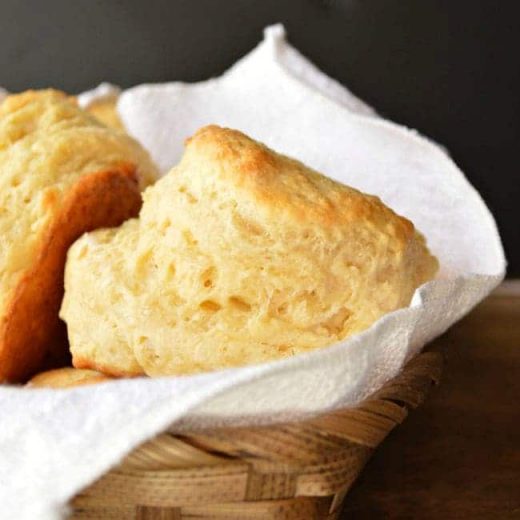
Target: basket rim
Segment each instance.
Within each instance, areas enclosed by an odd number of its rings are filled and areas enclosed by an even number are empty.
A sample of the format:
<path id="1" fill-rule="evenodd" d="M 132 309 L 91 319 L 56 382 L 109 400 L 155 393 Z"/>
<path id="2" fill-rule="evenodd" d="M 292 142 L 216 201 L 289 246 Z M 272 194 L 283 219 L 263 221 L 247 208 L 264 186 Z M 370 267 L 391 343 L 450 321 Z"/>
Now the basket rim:
<path id="1" fill-rule="evenodd" d="M 395 427 L 404 421 L 410 411 L 420 405 L 433 385 L 439 382 L 442 368 L 442 355 L 438 352 L 423 352 L 409 361 L 401 372 L 356 407 L 342 408 L 299 421 L 257 426 L 237 426 L 206 429 L 194 432 L 162 433 L 133 450 L 122 462 L 77 496 L 71 504 L 81 518 L 97 518 L 109 511 L 116 518 L 125 518 L 132 510 L 138 518 L 166 518 L 162 514 L 180 518 L 335 518 L 349 489 L 376 448 Z"/>

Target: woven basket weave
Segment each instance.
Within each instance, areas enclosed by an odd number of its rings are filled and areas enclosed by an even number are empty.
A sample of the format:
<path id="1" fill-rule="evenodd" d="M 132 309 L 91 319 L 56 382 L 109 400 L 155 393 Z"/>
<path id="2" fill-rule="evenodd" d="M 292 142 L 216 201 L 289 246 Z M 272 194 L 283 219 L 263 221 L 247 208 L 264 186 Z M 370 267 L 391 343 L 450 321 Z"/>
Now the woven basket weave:
<path id="1" fill-rule="evenodd" d="M 147 520 L 214 519 L 338 519 L 343 501 L 349 489 L 376 448 L 394 427 L 401 423 L 409 413 L 423 401 L 432 383 L 438 383 L 441 371 L 442 359 L 440 353 L 428 352 L 414 358 L 398 376 L 356 408 L 340 410 L 300 422 L 263 427 L 224 428 L 184 435 L 163 434 L 137 448 L 120 464 L 75 498 L 72 503 L 73 519 L 132 519 Z"/>

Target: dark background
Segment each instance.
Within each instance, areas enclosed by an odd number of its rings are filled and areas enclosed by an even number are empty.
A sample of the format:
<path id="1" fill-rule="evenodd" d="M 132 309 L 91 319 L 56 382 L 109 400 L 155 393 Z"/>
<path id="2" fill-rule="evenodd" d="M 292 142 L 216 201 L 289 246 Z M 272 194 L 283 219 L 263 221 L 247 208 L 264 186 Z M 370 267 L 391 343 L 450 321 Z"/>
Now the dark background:
<path id="1" fill-rule="evenodd" d="M 30 88 L 53 86 L 76 92 L 92 87 L 103 81 L 110 81 L 125 87 L 140 83 L 170 80 L 198 81 L 219 74 L 258 43 L 265 25 L 277 22 L 285 23 L 290 41 L 329 75 L 341 81 L 385 116 L 420 131 L 445 145 L 495 214 L 504 241 L 509 262 L 509 276 L 520 276 L 520 184 L 517 158 L 520 133 L 520 34 L 514 1 L 354 0 L 227 0 L 128 1 L 60 0 L 0 0 L 0 85 L 14 91 Z"/>

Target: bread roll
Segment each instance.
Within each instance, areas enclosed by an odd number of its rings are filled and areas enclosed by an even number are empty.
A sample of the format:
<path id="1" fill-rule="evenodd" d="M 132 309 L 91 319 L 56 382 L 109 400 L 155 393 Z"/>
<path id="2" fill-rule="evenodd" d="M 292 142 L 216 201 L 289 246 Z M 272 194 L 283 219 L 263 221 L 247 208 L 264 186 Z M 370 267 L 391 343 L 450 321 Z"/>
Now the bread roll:
<path id="1" fill-rule="evenodd" d="M 186 374 L 267 361 L 326 346 L 365 329 L 384 314 L 409 304 L 415 288 L 433 277 L 439 265 L 410 221 L 394 213 L 378 199 L 341 184 L 305 167 L 302 163 L 279 154 L 233 130 L 208 125 L 188 140 L 181 163 L 144 193 L 144 204 L 139 218 L 128 221 L 119 228 L 92 232 L 79 239 L 69 251 L 65 279 L 66 292 L 60 314 L 67 324 L 74 366 L 81 368 L 96 368 L 113 375 L 151 375 Z"/>
<path id="2" fill-rule="evenodd" d="M 52 388 L 67 388 L 94 384 L 111 380 L 108 376 L 92 370 L 85 370 L 68 367 L 41 372 L 35 376 L 29 381 L 28 386 L 41 388 L 45 387 Z"/>
<path id="3" fill-rule="evenodd" d="M 107 128 L 78 108 L 71 98 L 57 91 L 31 91 L 7 97 L 0 106 L 0 234 L 2 241 L 0 252 L 0 381 L 21 381 L 36 371 L 59 333 L 58 313 L 63 293 L 63 274 L 66 252 L 71 243 L 86 231 L 119 224 L 138 213 L 141 203 L 140 191 L 156 177 L 157 172 L 148 155 L 134 140 L 122 132 Z"/>

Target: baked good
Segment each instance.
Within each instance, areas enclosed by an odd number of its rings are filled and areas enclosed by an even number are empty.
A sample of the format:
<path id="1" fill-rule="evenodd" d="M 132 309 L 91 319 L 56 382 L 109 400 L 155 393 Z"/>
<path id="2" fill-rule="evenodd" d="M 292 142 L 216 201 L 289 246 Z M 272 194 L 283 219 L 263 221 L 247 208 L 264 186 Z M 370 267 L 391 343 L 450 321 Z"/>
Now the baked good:
<path id="1" fill-rule="evenodd" d="M 39 373 L 30 380 L 27 385 L 33 387 L 66 388 L 94 384 L 111 380 L 108 376 L 92 370 L 85 370 L 68 367 L 64 367 Z"/>
<path id="2" fill-rule="evenodd" d="M 78 108 L 74 101 L 61 92 L 45 90 L 27 92 L 7 97 L 0 106 L 0 233 L 2 237 L 0 252 L 0 381 L 20 381 L 38 370 L 47 352 L 56 344 L 60 328 L 58 314 L 63 292 L 63 274 L 66 252 L 71 243 L 86 231 L 101 227 L 117 225 L 138 213 L 141 203 L 140 191 L 156 177 L 157 172 L 146 151 L 127 134 L 106 127 Z"/>
<path id="3" fill-rule="evenodd" d="M 65 295 L 60 315 L 66 320 L 74 367 L 94 368 L 113 375 L 150 375 L 185 374 L 271 360 L 329 345 L 366 328 L 387 312 L 408 305 L 415 289 L 434 276 L 439 265 L 410 221 L 395 213 L 376 198 L 334 181 L 285 156 L 280 155 L 235 130 L 207 126 L 188 139 L 182 162 L 143 194 L 144 203 L 138 219 L 129 220 L 120 227 L 86 234 L 69 250 L 65 278 Z"/>
<path id="4" fill-rule="evenodd" d="M 90 103 L 86 109 L 86 111 L 92 115 L 102 123 L 109 127 L 121 130 L 125 130 L 124 126 L 117 111 L 117 97 L 115 94 L 114 96 L 104 97 Z"/>

